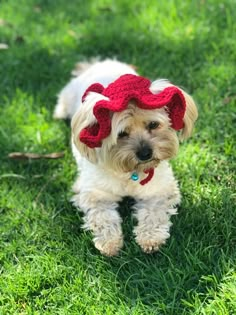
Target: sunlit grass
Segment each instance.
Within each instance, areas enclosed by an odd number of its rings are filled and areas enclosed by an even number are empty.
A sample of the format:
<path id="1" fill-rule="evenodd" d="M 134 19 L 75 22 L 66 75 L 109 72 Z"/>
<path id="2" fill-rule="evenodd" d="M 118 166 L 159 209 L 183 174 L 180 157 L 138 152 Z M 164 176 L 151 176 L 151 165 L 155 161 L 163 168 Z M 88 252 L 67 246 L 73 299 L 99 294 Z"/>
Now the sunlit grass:
<path id="1" fill-rule="evenodd" d="M 235 4 L 233 0 L 221 2 L 215 0 L 205 1 L 126 1 L 97 0 L 86 1 L 4 0 L 0 4 L 0 42 L 7 44 L 9 48 L 0 52 L 0 237 L 0 314 L 121 314 L 155 314 L 233 315 L 236 309 L 235 254 L 236 233 L 235 190 L 235 167 L 236 77 Z M 119 257 L 110 258 L 102 257 L 92 244 L 91 235 L 81 229 L 82 219 L 70 202 L 71 186 L 76 175 L 76 168 L 70 151 L 70 131 L 67 123 L 53 121 L 52 114 L 57 94 L 70 77 L 70 72 L 75 62 L 96 56 L 117 58 L 137 66 L 140 73 L 152 79 L 164 77 L 183 87 L 193 95 L 199 107 L 199 118 L 193 137 L 181 145 L 179 155 L 171 162 L 183 194 L 178 216 L 174 216 L 171 237 L 158 254 L 144 255 L 134 241 L 132 233 L 132 221 L 128 205 L 124 202 L 121 211 L 124 217 L 125 245 Z M 8 154 L 15 151 L 42 153 L 65 152 L 64 158 L 56 160 L 21 161 L 9 160 Z"/>

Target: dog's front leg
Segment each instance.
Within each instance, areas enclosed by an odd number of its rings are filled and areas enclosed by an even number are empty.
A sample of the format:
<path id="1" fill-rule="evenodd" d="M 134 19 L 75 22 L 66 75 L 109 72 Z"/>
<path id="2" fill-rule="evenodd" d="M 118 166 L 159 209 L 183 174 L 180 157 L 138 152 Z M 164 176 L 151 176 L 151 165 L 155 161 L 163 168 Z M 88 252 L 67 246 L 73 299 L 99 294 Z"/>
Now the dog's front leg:
<path id="1" fill-rule="evenodd" d="M 92 231 L 94 238 L 94 243 L 96 248 L 103 254 L 108 256 L 112 256 L 117 255 L 119 251 L 123 245 L 123 240 L 122 229 L 121 224 L 122 220 L 117 210 L 118 204 L 111 195 L 107 196 L 103 193 L 98 191 L 91 193 L 85 193 L 81 192 L 73 197 L 74 204 L 79 207 L 83 211 L 84 215 L 84 223 L 83 227 L 87 230 Z"/>
<path id="2" fill-rule="evenodd" d="M 176 214 L 177 210 L 173 206 L 169 205 L 168 200 L 163 200 L 149 199 L 147 200 L 138 200 L 134 208 L 135 212 L 134 215 L 138 222 L 137 226 L 134 229 L 134 233 L 136 238 L 136 242 L 140 245 L 144 252 L 150 253 L 158 250 L 161 245 L 165 243 L 167 239 L 170 235 L 169 230 L 172 224 L 170 220 L 170 215 Z"/>

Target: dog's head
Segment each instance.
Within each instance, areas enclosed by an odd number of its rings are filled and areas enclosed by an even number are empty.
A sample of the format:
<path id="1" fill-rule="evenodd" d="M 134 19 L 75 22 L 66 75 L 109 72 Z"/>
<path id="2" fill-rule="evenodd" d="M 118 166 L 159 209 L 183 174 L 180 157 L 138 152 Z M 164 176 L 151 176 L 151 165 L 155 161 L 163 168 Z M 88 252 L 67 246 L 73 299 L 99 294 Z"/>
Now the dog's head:
<path id="1" fill-rule="evenodd" d="M 197 119 L 197 110 L 193 100 L 187 93 L 179 89 L 182 93 L 186 104 L 185 112 L 183 118 L 183 127 L 178 135 L 170 118 L 169 110 L 165 106 L 157 109 L 146 109 L 140 108 L 134 99 L 129 100 L 127 106 L 124 110 L 117 112 L 109 112 L 110 121 L 111 123 L 109 135 L 101 141 L 100 146 L 92 148 L 81 140 L 81 133 L 87 128 L 97 128 L 97 120 L 94 114 L 94 107 L 99 101 L 103 100 L 107 101 L 109 98 L 97 92 L 91 92 L 87 94 L 78 111 L 74 116 L 72 120 L 72 135 L 73 141 L 80 154 L 91 162 L 99 164 L 118 172 L 122 172 L 143 171 L 157 166 L 160 161 L 169 159 L 173 157 L 177 154 L 179 143 L 179 138 L 184 139 L 188 138 L 191 134 L 195 120 Z M 156 95 L 162 92 L 165 88 L 173 86 L 167 80 L 157 80 L 151 84 L 150 91 Z"/>

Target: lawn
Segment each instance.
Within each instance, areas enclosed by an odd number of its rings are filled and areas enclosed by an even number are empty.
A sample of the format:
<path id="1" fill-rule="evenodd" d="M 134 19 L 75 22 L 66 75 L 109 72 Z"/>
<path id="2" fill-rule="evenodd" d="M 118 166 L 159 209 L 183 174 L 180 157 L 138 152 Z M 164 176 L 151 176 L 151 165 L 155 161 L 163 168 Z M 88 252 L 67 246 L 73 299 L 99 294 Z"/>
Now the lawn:
<path id="1" fill-rule="evenodd" d="M 102 0 L 74 1 L 56 0 L 0 0 L 0 197 L 0 314 L 27 314 L 148 315 L 181 314 L 236 315 L 236 220 L 235 195 L 236 83 L 236 4 L 235 0 L 222 1 L 210 0 L 182 1 Z M 81 229 L 82 218 L 69 201 L 71 194 L 71 187 L 76 175 L 76 167 L 70 149 L 70 131 L 68 122 L 52 120 L 52 114 L 57 94 L 70 77 L 70 72 L 76 62 L 96 56 L 114 57 L 137 66 L 139 73 L 152 79 L 163 77 L 184 88 L 192 95 L 198 104 L 199 118 L 192 138 L 182 144 L 178 156 L 171 162 L 179 180 L 183 198 L 178 215 L 173 218 L 171 237 L 158 253 L 150 255 L 144 254 L 136 244 L 132 234 L 132 220 L 128 202 L 124 202 L 120 209 L 124 216 L 125 245 L 119 256 L 112 258 L 103 257 L 93 246 L 90 234 Z M 8 158 L 8 154 L 14 151 L 43 154 L 64 151 L 64 157 L 59 159 L 17 160 Z"/>

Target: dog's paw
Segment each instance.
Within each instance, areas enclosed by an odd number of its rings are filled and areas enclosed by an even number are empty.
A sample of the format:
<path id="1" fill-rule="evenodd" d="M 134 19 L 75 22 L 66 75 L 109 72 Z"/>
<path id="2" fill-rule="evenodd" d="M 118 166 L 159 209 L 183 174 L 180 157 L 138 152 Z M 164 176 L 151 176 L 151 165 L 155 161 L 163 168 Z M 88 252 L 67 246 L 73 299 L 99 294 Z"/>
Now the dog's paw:
<path id="1" fill-rule="evenodd" d="M 165 244 L 166 241 L 169 236 L 169 234 L 166 229 L 162 230 L 163 229 L 155 229 L 151 231 L 147 229 L 147 230 L 144 229 L 137 226 L 134 231 L 134 232 L 136 236 L 136 241 L 145 253 L 152 253 L 158 251 L 161 245 Z"/>
<path id="2" fill-rule="evenodd" d="M 120 238 L 115 238 L 107 239 L 103 237 L 96 237 L 94 240 L 95 247 L 104 255 L 107 256 L 114 256 L 118 255 L 120 249 L 122 248 L 123 244 L 123 238 L 119 237 Z"/>
<path id="3" fill-rule="evenodd" d="M 145 253 L 152 253 L 158 251 L 161 245 L 165 243 L 165 241 L 159 242 L 161 241 L 147 240 L 139 240 L 139 241 L 136 239 L 137 242 Z"/>

